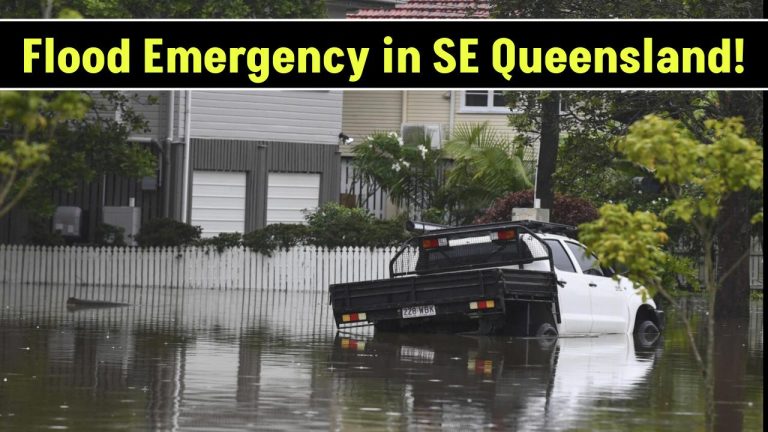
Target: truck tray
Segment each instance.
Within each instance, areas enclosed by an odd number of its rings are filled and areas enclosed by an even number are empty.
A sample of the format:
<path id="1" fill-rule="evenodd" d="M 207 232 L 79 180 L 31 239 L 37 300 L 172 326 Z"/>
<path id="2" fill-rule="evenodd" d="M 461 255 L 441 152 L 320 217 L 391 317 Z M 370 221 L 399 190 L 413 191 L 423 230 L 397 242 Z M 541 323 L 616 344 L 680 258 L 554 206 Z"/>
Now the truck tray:
<path id="1" fill-rule="evenodd" d="M 484 269 L 426 275 L 411 276 L 369 281 L 330 285 L 330 302 L 333 308 L 336 325 L 353 324 L 350 320 L 344 320 L 345 315 L 365 313 L 366 321 L 370 323 L 387 320 L 403 319 L 401 309 L 419 306 L 435 306 L 435 316 L 442 316 L 452 314 L 463 314 L 478 317 L 482 315 L 503 314 L 506 301 L 545 302 L 554 303 L 558 322 L 559 320 L 559 306 L 557 302 L 557 287 L 554 274 L 550 272 L 511 269 L 507 268 L 488 268 Z M 470 303 L 494 300 L 493 307 L 480 310 L 471 308 Z"/>

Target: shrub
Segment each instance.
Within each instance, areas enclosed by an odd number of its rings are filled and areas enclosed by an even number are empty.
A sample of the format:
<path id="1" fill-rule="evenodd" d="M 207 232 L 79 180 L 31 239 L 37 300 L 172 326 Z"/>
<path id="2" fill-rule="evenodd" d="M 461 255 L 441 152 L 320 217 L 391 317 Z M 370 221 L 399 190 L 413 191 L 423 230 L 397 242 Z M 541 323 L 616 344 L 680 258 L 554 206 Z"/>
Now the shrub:
<path id="1" fill-rule="evenodd" d="M 233 233 L 220 233 L 213 237 L 202 239 L 196 242 L 197 245 L 202 246 L 211 246 L 216 248 L 217 252 L 221 253 L 227 248 L 237 247 L 241 246 L 243 237 L 240 233 L 237 232 Z"/>
<path id="2" fill-rule="evenodd" d="M 594 206 L 588 201 L 581 198 L 555 194 L 554 207 L 551 212 L 550 218 L 552 222 L 575 226 L 587 222 L 597 219 L 599 215 Z M 475 220 L 475 223 L 485 223 L 510 221 L 512 209 L 517 207 L 524 208 L 529 208 L 533 206 L 533 190 L 527 190 L 525 191 L 513 192 L 496 200 L 484 214 Z"/>
<path id="3" fill-rule="evenodd" d="M 367 232 L 373 219 L 363 208 L 347 208 L 335 203 L 327 203 L 313 212 L 305 215 L 310 231 L 310 237 L 309 242 L 314 245 L 332 248 L 344 246 L 362 246 L 366 245 Z"/>
<path id="4" fill-rule="evenodd" d="M 242 244 L 252 250 L 265 255 L 270 256 L 273 251 L 277 249 L 287 249 L 300 244 L 306 244 L 309 236 L 309 226 L 298 224 L 272 224 L 260 229 L 248 233 L 243 236 Z"/>
<path id="5" fill-rule="evenodd" d="M 24 237 L 24 243 L 33 245 L 46 246 L 58 246 L 65 245 L 66 241 L 60 231 L 51 231 L 48 221 L 37 219 L 32 219 L 29 223 L 29 228 L 27 233 Z"/>
<path id="6" fill-rule="evenodd" d="M 135 239 L 140 247 L 159 247 L 178 246 L 194 244 L 199 241 L 202 229 L 198 226 L 194 226 L 171 219 L 167 218 L 160 218 L 150 220 L 143 225 Z"/>
<path id="7" fill-rule="evenodd" d="M 124 228 L 108 224 L 101 223 L 96 226 L 95 235 L 95 244 L 102 246 L 106 245 L 113 246 L 127 246 L 124 237 Z"/>

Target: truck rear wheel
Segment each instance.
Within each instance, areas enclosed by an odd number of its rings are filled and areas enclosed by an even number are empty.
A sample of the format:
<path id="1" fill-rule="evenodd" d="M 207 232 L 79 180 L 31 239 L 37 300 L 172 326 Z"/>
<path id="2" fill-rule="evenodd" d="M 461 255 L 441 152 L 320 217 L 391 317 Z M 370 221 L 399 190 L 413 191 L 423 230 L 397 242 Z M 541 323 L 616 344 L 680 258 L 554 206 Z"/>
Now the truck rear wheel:
<path id="1" fill-rule="evenodd" d="M 536 337 L 541 338 L 556 338 L 558 335 L 557 329 L 553 325 L 549 323 L 542 323 L 538 328 L 535 334 Z"/>
<path id="2" fill-rule="evenodd" d="M 636 334 L 656 334 L 660 333 L 659 329 L 653 321 L 649 320 L 645 320 L 638 324 L 636 328 Z"/>

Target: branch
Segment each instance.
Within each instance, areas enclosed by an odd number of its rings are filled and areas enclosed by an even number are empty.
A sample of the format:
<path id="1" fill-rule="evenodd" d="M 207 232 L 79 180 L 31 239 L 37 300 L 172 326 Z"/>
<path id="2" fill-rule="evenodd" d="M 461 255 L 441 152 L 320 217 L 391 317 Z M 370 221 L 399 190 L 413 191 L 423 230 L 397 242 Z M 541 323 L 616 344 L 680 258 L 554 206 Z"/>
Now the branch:
<path id="1" fill-rule="evenodd" d="M 6 197 L 9 193 L 15 181 L 18 170 L 18 164 L 15 164 L 11 170 L 6 180 L 5 184 L 0 192 L 0 204 L 4 202 Z"/>
<path id="2" fill-rule="evenodd" d="M 13 208 L 24 196 L 32 186 L 34 184 L 34 180 L 38 175 L 42 167 L 39 166 L 30 173 L 24 181 L 24 183 L 20 189 L 17 192 L 13 199 L 4 206 L 0 205 L 0 219 Z M 5 193 L 2 198 L 5 199 Z M 9 185 L 13 183 L 10 181 Z"/>
<path id="3" fill-rule="evenodd" d="M 729 276 L 738 268 L 742 261 L 750 255 L 751 251 L 751 244 L 750 247 L 736 260 L 732 266 L 719 277 L 716 282 L 718 289 L 722 285 Z"/>

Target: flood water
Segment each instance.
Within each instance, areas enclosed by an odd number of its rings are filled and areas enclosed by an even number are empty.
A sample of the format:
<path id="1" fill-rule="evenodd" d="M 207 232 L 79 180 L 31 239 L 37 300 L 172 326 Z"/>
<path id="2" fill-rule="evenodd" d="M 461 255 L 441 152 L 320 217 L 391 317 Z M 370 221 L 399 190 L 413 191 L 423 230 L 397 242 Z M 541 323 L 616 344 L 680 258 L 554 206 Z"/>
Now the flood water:
<path id="1" fill-rule="evenodd" d="M 451 335 L 406 335 L 376 334 L 367 328 L 337 334 L 325 293 L 148 289 L 117 290 L 76 287 L 0 287 L 0 430 L 280 430 L 703 430 L 705 395 L 702 376 L 676 314 L 686 313 L 699 330 L 695 339 L 704 348 L 704 304 L 693 300 L 686 311 L 668 311 L 668 327 L 661 339 L 650 344 L 622 335 L 582 338 L 562 338 L 556 341 Z M 715 394 L 718 430 L 763 430 L 763 304 L 755 303 L 749 320 L 717 328 Z M 126 307 L 68 310 L 65 304 L 69 296 L 122 301 L 133 304 Z"/>

